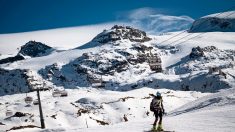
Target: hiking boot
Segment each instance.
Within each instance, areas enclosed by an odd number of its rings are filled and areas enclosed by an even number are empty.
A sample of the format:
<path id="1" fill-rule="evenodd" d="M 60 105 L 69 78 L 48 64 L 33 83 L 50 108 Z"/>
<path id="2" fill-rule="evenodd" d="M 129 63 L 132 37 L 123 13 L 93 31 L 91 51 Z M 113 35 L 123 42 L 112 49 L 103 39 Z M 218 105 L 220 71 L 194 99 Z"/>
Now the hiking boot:
<path id="1" fill-rule="evenodd" d="M 163 131 L 162 125 L 160 124 L 158 124 L 157 131 Z"/>
<path id="2" fill-rule="evenodd" d="M 158 130 L 156 128 L 156 125 L 153 125 L 152 131 Z"/>

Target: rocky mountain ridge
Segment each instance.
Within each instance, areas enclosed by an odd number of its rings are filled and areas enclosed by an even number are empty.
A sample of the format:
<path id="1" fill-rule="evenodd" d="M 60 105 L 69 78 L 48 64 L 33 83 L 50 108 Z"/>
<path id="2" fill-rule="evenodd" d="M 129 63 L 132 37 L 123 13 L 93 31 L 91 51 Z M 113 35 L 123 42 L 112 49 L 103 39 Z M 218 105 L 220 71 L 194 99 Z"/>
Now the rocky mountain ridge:
<path id="1" fill-rule="evenodd" d="M 173 57 L 181 52 L 178 46 L 163 46 L 157 45 L 158 41 L 150 37 L 143 31 L 129 27 L 119 26 L 115 25 L 114 27 L 99 34 L 87 44 L 72 50 L 75 53 L 85 49 L 89 51 L 77 56 L 75 58 L 70 60 L 66 63 L 60 62 L 60 58 L 67 54 L 61 52 L 56 59 L 53 58 L 54 64 L 48 65 L 35 72 L 38 74 L 35 76 L 41 76 L 40 82 L 46 82 L 48 87 L 52 88 L 55 87 L 74 88 L 87 87 L 100 88 L 112 90 L 125 91 L 136 89 L 146 86 L 153 88 L 158 88 L 162 87 L 171 89 L 184 90 L 193 90 L 205 92 L 214 92 L 220 89 L 232 87 L 231 86 L 234 81 L 234 77 L 226 72 L 228 68 L 233 68 L 234 54 L 234 50 L 221 50 L 214 46 L 200 47 L 193 47 L 192 52 L 187 54 L 178 62 L 172 65 L 165 67 L 162 66 L 162 62 L 165 62 L 167 57 Z M 51 48 L 40 43 L 32 41 L 30 41 L 27 45 L 22 47 L 21 54 L 28 55 L 34 57 L 40 56 L 48 50 L 50 51 Z M 6 77 L 15 80 L 14 78 L 10 78 L 9 75 L 4 73 L 5 74 L 1 74 L 1 82 L 4 83 Z M 13 87 L 13 83 L 8 83 L 8 89 L 15 89 L 19 86 Z M 30 46 L 35 43 L 37 43 L 41 46 L 32 47 Z M 211 68 L 220 69 L 215 72 L 211 72 Z M 2 95 L 9 94 L 3 91 Z M 65 52 L 69 54 L 70 50 Z M 21 61 L 15 63 L 22 63 Z M 3 90 L 6 86 L 4 84 Z"/>

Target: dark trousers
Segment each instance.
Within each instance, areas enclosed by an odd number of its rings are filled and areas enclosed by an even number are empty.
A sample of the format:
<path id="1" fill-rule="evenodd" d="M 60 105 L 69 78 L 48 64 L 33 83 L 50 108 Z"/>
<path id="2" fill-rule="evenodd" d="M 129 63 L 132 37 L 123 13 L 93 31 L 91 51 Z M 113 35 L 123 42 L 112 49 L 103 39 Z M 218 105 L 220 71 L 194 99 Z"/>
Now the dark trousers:
<path id="1" fill-rule="evenodd" d="M 163 114 L 162 110 L 159 109 L 159 110 L 154 111 L 155 119 L 153 126 L 154 125 L 155 126 L 157 122 L 158 122 L 158 124 L 162 124 L 162 118 Z M 158 117 L 159 119 L 160 117 L 159 122 L 158 121 Z"/>

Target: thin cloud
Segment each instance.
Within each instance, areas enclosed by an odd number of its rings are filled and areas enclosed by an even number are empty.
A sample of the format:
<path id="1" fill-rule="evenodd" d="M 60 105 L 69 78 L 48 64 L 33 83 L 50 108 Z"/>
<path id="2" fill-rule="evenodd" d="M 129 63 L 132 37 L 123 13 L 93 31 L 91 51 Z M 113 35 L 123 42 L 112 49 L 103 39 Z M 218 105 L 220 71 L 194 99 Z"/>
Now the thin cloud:
<path id="1" fill-rule="evenodd" d="M 143 19 L 153 14 L 163 13 L 162 12 L 164 11 L 161 9 L 155 9 L 147 7 L 143 8 L 141 8 L 133 10 L 128 13 L 128 19 Z"/>
<path id="2" fill-rule="evenodd" d="M 143 19 L 151 15 L 160 14 L 165 14 L 169 13 L 169 11 L 165 9 L 161 8 L 156 8 L 158 9 L 154 8 L 148 7 L 142 7 L 144 8 L 140 8 L 132 10 L 119 12 L 116 15 L 116 19 L 119 20 L 128 20 Z"/>
<path id="3" fill-rule="evenodd" d="M 141 29 L 151 34 L 157 34 L 167 32 L 177 31 L 184 30 L 188 29 L 190 27 L 194 20 L 191 17 L 187 16 L 175 16 L 165 15 L 170 13 L 169 12 L 169 11 L 165 9 L 157 8 L 158 9 L 147 7 L 143 7 L 145 8 L 139 8 L 134 10 L 123 12 L 118 14 L 118 21 L 121 21 L 127 23 L 127 24 Z"/>

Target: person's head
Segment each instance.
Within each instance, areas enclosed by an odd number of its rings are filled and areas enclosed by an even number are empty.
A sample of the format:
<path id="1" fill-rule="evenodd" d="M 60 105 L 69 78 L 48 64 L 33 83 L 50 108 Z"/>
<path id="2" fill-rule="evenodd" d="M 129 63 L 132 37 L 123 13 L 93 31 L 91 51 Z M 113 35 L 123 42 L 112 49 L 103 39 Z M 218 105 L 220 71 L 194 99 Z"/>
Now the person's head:
<path id="1" fill-rule="evenodd" d="M 161 97 L 161 93 L 157 91 L 156 95 L 157 97 Z"/>

